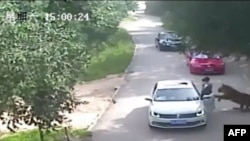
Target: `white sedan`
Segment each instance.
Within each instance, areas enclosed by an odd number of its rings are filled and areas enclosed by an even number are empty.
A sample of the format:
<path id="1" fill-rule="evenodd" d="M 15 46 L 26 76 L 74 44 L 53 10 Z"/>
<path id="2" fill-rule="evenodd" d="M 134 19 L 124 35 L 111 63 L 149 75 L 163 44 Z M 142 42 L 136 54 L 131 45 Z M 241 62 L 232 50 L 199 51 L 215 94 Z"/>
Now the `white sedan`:
<path id="1" fill-rule="evenodd" d="M 149 125 L 150 127 L 167 128 L 188 128 L 202 126 L 206 127 L 207 121 L 207 114 L 213 111 L 215 107 L 214 102 L 214 96 L 213 94 L 202 96 L 200 94 L 193 82 L 188 80 L 167 80 L 163 81 L 159 81 L 156 83 L 150 98 L 144 98 L 150 102 L 148 113 Z"/>

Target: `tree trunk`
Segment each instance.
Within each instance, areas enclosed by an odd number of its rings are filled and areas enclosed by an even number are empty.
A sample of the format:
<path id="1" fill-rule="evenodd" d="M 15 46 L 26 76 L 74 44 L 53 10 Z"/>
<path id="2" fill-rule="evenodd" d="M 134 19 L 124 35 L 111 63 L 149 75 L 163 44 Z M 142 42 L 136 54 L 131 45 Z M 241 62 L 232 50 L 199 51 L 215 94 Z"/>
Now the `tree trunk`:
<path id="1" fill-rule="evenodd" d="M 68 127 L 64 127 L 66 138 L 67 141 L 70 141 L 67 128 Z"/>
<path id="2" fill-rule="evenodd" d="M 38 129 L 39 129 L 40 141 L 46 141 L 44 139 L 44 135 L 41 127 L 39 124 Z"/>

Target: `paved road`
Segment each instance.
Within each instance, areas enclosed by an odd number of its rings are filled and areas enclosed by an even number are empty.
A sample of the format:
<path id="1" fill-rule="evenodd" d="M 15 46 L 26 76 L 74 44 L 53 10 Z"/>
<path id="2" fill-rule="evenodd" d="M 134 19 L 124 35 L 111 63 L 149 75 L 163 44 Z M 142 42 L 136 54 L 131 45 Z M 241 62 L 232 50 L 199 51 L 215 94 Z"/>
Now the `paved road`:
<path id="1" fill-rule="evenodd" d="M 142 16 L 136 23 L 130 26 L 129 30 L 133 37 L 136 43 L 136 53 L 133 61 L 130 67 L 130 73 L 128 76 L 128 84 L 121 89 L 117 100 L 117 104 L 113 105 L 94 129 L 93 137 L 93 141 L 171 141 L 223 141 L 223 124 L 250 124 L 250 113 L 241 113 L 238 111 L 231 110 L 231 108 L 237 106 L 230 102 L 224 101 L 220 103 L 216 103 L 216 109 L 209 119 L 207 128 L 203 130 L 198 128 L 183 130 L 149 130 L 147 122 L 147 108 L 148 102 L 143 99 L 150 94 L 154 83 L 158 80 L 169 79 L 191 79 L 196 83 L 198 87 L 201 87 L 200 81 L 203 76 L 191 75 L 188 70 L 185 64 L 185 60 L 183 56 L 177 53 L 163 52 L 159 52 L 154 46 L 154 37 L 156 37 L 157 32 L 162 30 L 159 25 L 160 21 L 158 18 L 147 16 Z M 211 76 L 212 81 L 216 90 L 220 86 L 222 82 L 232 85 L 239 90 L 246 91 L 249 84 L 248 80 L 242 75 L 237 67 L 228 63 L 226 69 L 227 71 L 225 75 L 221 76 Z"/>

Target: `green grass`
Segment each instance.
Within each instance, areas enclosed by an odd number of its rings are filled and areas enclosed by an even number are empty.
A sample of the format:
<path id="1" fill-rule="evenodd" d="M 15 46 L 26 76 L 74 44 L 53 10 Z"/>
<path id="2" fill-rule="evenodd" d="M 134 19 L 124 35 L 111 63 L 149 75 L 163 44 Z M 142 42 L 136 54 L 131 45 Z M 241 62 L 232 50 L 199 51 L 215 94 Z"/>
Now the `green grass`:
<path id="1" fill-rule="evenodd" d="M 12 134 L 8 135 L 0 139 L 0 141 L 40 141 L 39 134 L 38 130 L 32 130 L 30 131 L 19 132 Z M 64 131 L 65 130 L 60 130 L 56 132 L 55 131 L 50 133 L 45 134 L 45 141 L 59 141 L 65 136 Z M 78 129 L 80 130 L 73 130 L 69 131 L 71 136 L 78 138 L 83 138 L 91 136 L 90 132 L 87 131 L 83 129 Z"/>
<path id="2" fill-rule="evenodd" d="M 93 57 L 85 75 L 84 78 L 85 81 L 89 81 L 106 77 L 107 75 L 123 73 L 128 66 L 131 61 L 133 55 L 134 45 L 134 44 L 130 36 L 125 30 L 121 29 L 117 32 L 117 33 L 110 38 L 110 43 L 111 41 L 112 45 L 108 44 L 107 45 L 104 49 L 104 50 L 100 52 L 97 56 Z"/>

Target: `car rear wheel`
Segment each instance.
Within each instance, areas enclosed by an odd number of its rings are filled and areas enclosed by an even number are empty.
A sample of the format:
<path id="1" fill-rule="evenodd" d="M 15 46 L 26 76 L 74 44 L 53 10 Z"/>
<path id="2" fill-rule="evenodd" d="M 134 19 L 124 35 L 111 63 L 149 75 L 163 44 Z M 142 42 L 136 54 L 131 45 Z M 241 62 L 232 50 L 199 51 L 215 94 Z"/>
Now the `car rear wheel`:
<path id="1" fill-rule="evenodd" d="M 225 70 L 224 69 L 221 73 L 221 75 L 224 75 L 225 74 Z"/>

